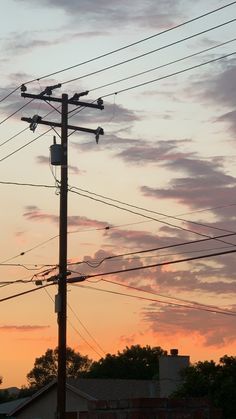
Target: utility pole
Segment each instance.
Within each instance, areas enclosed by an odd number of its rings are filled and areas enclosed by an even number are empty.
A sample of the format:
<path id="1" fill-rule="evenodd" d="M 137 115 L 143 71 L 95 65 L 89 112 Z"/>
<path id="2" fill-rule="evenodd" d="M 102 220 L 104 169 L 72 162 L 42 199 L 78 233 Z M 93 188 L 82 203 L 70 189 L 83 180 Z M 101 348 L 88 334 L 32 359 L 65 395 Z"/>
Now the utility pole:
<path id="1" fill-rule="evenodd" d="M 61 127 L 61 137 L 60 156 L 57 162 L 51 164 L 61 165 L 60 200 L 59 235 L 59 263 L 58 286 L 58 292 L 55 305 L 58 316 L 58 365 L 57 388 L 57 406 L 56 419 L 66 419 L 66 370 L 67 326 L 67 228 L 68 192 L 68 129 L 91 133 L 95 135 L 96 141 L 98 144 L 99 136 L 105 134 L 101 126 L 94 130 L 92 129 L 68 125 L 68 105 L 88 107 L 104 110 L 103 101 L 99 98 L 96 104 L 92 103 L 80 102 L 80 97 L 88 94 L 88 91 L 76 94 L 70 99 L 67 94 L 62 94 L 62 98 L 52 97 L 52 91 L 62 85 L 57 85 L 47 87 L 41 94 L 35 95 L 26 93 L 26 87 L 22 84 L 22 97 L 32 98 L 47 101 L 52 101 L 61 103 L 61 123 L 46 121 L 38 115 L 34 115 L 33 118 L 21 118 L 21 120 L 30 123 L 30 129 L 34 132 L 38 124 L 48 125 L 52 127 Z"/>

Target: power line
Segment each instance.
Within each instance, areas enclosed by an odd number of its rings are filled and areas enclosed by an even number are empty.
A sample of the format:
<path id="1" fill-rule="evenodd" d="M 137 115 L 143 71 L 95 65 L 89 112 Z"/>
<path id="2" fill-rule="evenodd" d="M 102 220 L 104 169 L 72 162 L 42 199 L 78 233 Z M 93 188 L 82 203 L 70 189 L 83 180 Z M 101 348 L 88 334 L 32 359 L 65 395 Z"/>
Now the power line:
<path id="1" fill-rule="evenodd" d="M 157 52 L 181 43 L 191 39 L 197 36 L 199 36 L 208 32 L 219 28 L 236 21 L 236 19 L 232 19 L 223 23 L 210 28 L 192 35 L 182 38 L 181 39 L 168 44 L 166 44 L 153 50 L 146 52 L 131 58 L 129 58 L 123 61 L 113 64 L 103 68 L 83 75 L 66 81 L 61 83 L 61 85 L 63 85 L 94 75 L 117 67 L 131 62 Z"/>
<path id="2" fill-rule="evenodd" d="M 12 152 L 0 159 L 0 163 L 5 160 L 7 159 L 18 152 L 19 151 L 36 141 L 38 139 L 45 135 L 53 129 L 51 128 L 49 129 L 43 133 L 33 139 L 22 146 L 18 148 Z"/>
<path id="3" fill-rule="evenodd" d="M 147 37 L 143 38 L 142 39 L 119 48 L 113 50 L 90 59 L 82 62 L 54 72 L 45 75 L 35 79 L 33 79 L 27 82 L 27 84 L 36 81 L 38 81 L 44 78 L 50 77 L 75 68 L 92 62 L 99 59 L 104 58 L 115 53 L 122 51 L 126 49 L 137 45 L 141 43 L 154 38 L 172 31 L 176 29 L 203 18 L 224 9 L 233 5 L 236 3 L 236 1 L 233 1 L 223 6 L 216 8 L 215 9 L 188 20 L 157 33 Z"/>
<path id="4" fill-rule="evenodd" d="M 114 294 L 138 299 L 146 301 L 149 301 L 166 305 L 173 306 L 181 307 L 183 308 L 196 310 L 210 312 L 215 314 L 219 314 L 231 316 L 236 316 L 236 313 L 234 312 L 220 310 L 216 310 L 208 308 L 201 307 L 196 305 L 192 305 L 180 304 L 172 302 L 166 302 L 162 300 L 135 295 L 123 293 L 116 291 L 114 291 L 103 289 L 98 288 L 85 285 L 83 285 L 71 284 L 74 286 L 87 289 Z"/>
<path id="5" fill-rule="evenodd" d="M 0 104 L 2 102 L 9 97 L 14 93 L 21 87 L 19 86 L 18 86 L 15 88 L 9 93 L 4 97 L 0 99 Z"/>
<path id="6" fill-rule="evenodd" d="M 12 140 L 12 139 L 16 138 L 16 137 L 29 129 L 29 127 L 27 127 L 25 128 L 12 136 L 6 140 L 4 142 L 0 143 L 0 147 L 4 146 L 6 144 Z"/>
<path id="7" fill-rule="evenodd" d="M 17 113 L 21 110 L 29 105 L 34 99 L 32 99 L 26 103 L 11 114 L 1 121 L 0 120 L 0 125 L 2 124 L 8 120 Z"/>
<path id="8" fill-rule="evenodd" d="M 174 72 L 149 81 L 128 87 L 115 92 L 104 95 L 101 97 L 104 98 L 108 97 L 127 91 L 132 90 L 136 88 L 156 82 L 162 80 L 169 78 L 176 75 L 184 73 L 193 69 L 201 67 L 210 63 L 216 62 L 220 60 L 234 55 L 236 52 L 232 52 L 232 53 L 204 62 L 197 65 L 192 66 L 179 71 Z M 52 128 L 51 128 L 45 132 L 29 142 L 15 150 L 11 153 L 0 159 L 0 163 L 13 155 L 38 139 L 52 130 Z M 82 110 L 81 108 L 80 111 Z"/>
<path id="9" fill-rule="evenodd" d="M 115 199 L 99 194 L 80 188 L 72 186 L 74 187 L 70 187 L 70 191 L 73 192 L 73 189 L 91 194 L 92 195 L 96 196 L 115 202 L 125 205 L 129 207 L 134 208 L 159 215 L 164 216 L 162 217 L 168 218 L 175 219 L 179 221 L 182 221 L 204 227 L 214 229 L 219 231 L 223 231 L 231 233 L 234 233 L 234 231 L 225 229 L 207 224 L 202 223 L 184 219 L 178 216 L 174 216 L 156 211 L 152 210 L 125 202 L 120 200 Z M 54 185 L 39 184 L 31 183 L 18 182 L 4 181 L 0 181 L 0 184 L 20 186 L 24 186 L 44 188 L 54 189 L 58 188 Z M 205 209 L 199 211 L 213 210 L 220 207 L 216 207 L 203 210 Z M 130 223 L 125 225 L 126 226 L 136 224 L 140 224 L 138 223 Z M 112 226 L 108 226 L 104 229 L 115 228 Z M 72 231 L 68 233 L 70 234 L 74 233 L 78 231 Z M 59 236 L 57 235 L 48 240 L 50 240 L 55 238 Z M 114 226 L 117 227 L 123 227 L 124 225 L 120 226 Z M 84 231 L 83 229 L 78 232 Z M 236 204 L 230 204 L 232 206 Z M 195 213 L 195 211 L 189 213 Z M 222 207 L 227 207 L 227 205 Z M 103 230 L 103 228 L 100 229 Z M 102 202 L 105 203 L 107 202 Z"/>
<path id="10" fill-rule="evenodd" d="M 0 299 L 0 303 L 8 300 L 16 298 L 20 296 L 34 292 L 47 287 L 54 285 L 55 284 L 46 284 L 48 285 L 39 286 L 36 288 L 26 291 L 12 295 L 4 298 Z"/>
<path id="11" fill-rule="evenodd" d="M 175 60 L 166 63 L 152 68 L 138 73 L 133 74 L 133 75 L 122 78 L 112 82 L 107 83 L 103 85 L 90 89 L 90 92 L 96 91 L 96 90 L 113 85 L 117 83 L 129 80 L 134 78 L 154 71 L 168 66 L 185 60 L 196 56 L 201 54 L 205 52 L 208 52 L 221 46 L 234 42 L 236 38 L 234 38 L 227 41 L 202 50 L 195 53 L 190 54 Z"/>
<path id="12" fill-rule="evenodd" d="M 100 199 L 96 198 L 86 195 L 83 194 L 70 188 L 69 191 L 78 195 L 88 198 L 97 202 L 103 203 L 109 206 L 111 206 L 133 214 L 138 215 L 144 218 L 145 218 L 164 224 L 190 233 L 195 234 L 202 237 L 210 237 L 209 235 L 197 232 L 197 231 L 182 227 L 168 222 L 163 220 L 157 219 L 153 217 L 143 214 L 139 213 L 136 211 L 128 209 L 112 203 L 110 202 L 106 202 Z M 224 240 L 218 240 L 226 244 L 232 245 L 232 243 L 225 242 Z"/>
<path id="13" fill-rule="evenodd" d="M 101 357 L 101 354 L 97 352 L 97 351 L 84 337 L 78 330 L 79 329 L 75 328 L 71 321 L 68 318 L 67 320 L 68 322 L 73 329 L 81 338 L 95 353 Z M 76 317 L 79 322 L 82 326 L 87 332 L 89 335 L 89 332 L 79 319 L 75 312 L 72 309 L 68 303 L 67 305 Z M 54 300 L 49 293 L 47 289 L 44 289 L 46 293 L 53 303 L 54 303 Z M 92 336 L 91 334 L 91 338 L 95 341 L 97 345 L 99 345 Z"/>
<path id="14" fill-rule="evenodd" d="M 47 78 L 78 67 L 108 56 L 124 50 L 154 38 L 172 31 L 203 18 L 226 8 L 235 5 L 236 1 L 233 1 L 210 11 L 185 21 L 181 23 L 154 34 L 150 36 L 146 37 L 134 42 L 100 55 L 94 57 L 90 59 L 62 69 L 52 72 L 40 77 L 33 79 L 29 80 L 23 84 L 25 85 L 33 82 L 43 80 L 41 79 Z M 21 84 L 15 88 L 8 94 L 4 97 L 0 99 L 0 103 L 3 101 L 11 95 L 21 87 Z"/>
<path id="15" fill-rule="evenodd" d="M 68 307 L 70 310 L 74 315 L 80 324 L 87 333 L 88 335 L 102 352 L 105 354 L 106 354 L 106 353 L 99 343 L 96 340 L 92 335 L 87 328 L 82 322 L 79 318 L 75 311 L 72 308 L 68 303 Z M 92 348 L 93 350 L 95 349 L 93 348 Z M 100 353 L 99 356 L 101 356 Z M 97 351 L 96 353 L 98 353 Z"/>
<path id="16" fill-rule="evenodd" d="M 160 297 L 166 298 L 195 305 L 213 309 L 222 310 L 220 307 L 200 303 L 195 301 L 191 301 L 186 299 L 175 297 L 169 295 L 157 293 L 153 291 L 148 291 L 144 289 L 137 287 L 132 286 L 114 281 L 109 280 L 101 279 L 102 282 L 106 282 L 107 283 L 116 285 L 130 289 L 137 291 L 142 292 L 149 294 L 156 295 Z M 235 314 L 236 316 L 236 312 L 231 311 L 231 313 Z"/>
<path id="17" fill-rule="evenodd" d="M 220 231 L 232 233 L 234 233 L 234 231 L 229 230 L 207 224 L 202 223 L 189 220 L 187 220 L 178 216 L 174 216 L 167 214 L 162 213 L 154 210 L 150 210 L 146 208 L 131 204 L 128 203 L 120 200 L 115 199 L 86 190 L 77 187 L 73 187 L 69 189 L 72 191 L 73 189 L 88 193 L 91 195 L 97 196 L 104 199 L 108 200 L 112 202 L 116 202 L 120 204 L 125 205 L 132 208 L 138 209 L 144 211 L 162 216 L 162 217 L 174 219 L 179 221 L 183 221 L 187 223 L 194 224 L 198 226 L 214 229 Z"/>
<path id="18" fill-rule="evenodd" d="M 216 62 L 225 58 L 227 58 L 234 55 L 236 52 L 232 52 L 223 56 L 204 62 L 175 72 L 167 75 L 162 76 L 158 78 L 154 79 L 129 87 L 101 96 L 103 99 L 107 97 L 122 93 L 128 91 L 132 90 L 136 88 L 144 86 L 155 82 L 169 78 L 186 72 L 195 69 L 206 65 L 211 63 Z"/>
<path id="19" fill-rule="evenodd" d="M 127 256 L 130 256 L 140 254 L 148 253 L 152 252 L 171 248 L 184 246 L 188 245 L 201 243 L 206 242 L 210 240 L 213 240 L 225 237 L 234 236 L 235 236 L 236 233 L 232 233 L 228 234 L 212 237 L 201 239 L 191 241 L 187 241 L 179 243 L 168 245 L 158 247 L 154 248 L 140 250 L 136 251 L 128 252 L 116 255 L 106 257 L 97 262 L 97 266 L 96 267 L 100 266 L 104 261 L 113 259 L 120 258 Z M 87 266 L 94 267 L 88 264 L 89 261 L 76 261 L 78 262 L 69 263 L 68 266 L 70 266 L 76 264 L 80 264 L 85 263 L 89 265 Z"/>
<path id="20" fill-rule="evenodd" d="M 165 266 L 180 263 L 189 262 L 202 259 L 213 257 L 230 254 L 236 253 L 236 250 L 229 250 L 227 251 L 217 252 L 210 254 L 206 254 L 204 255 L 181 259 L 164 262 L 152 264 L 150 265 L 145 265 L 131 268 L 121 269 L 119 270 L 100 273 L 94 274 L 82 275 L 81 278 L 86 279 L 97 277 L 102 277 L 104 276 L 117 274 L 135 271 L 146 269 L 152 269 L 150 268 Z M 73 283 L 73 278 L 69 278 L 67 283 Z M 78 279 L 77 278 L 74 282 L 78 281 Z"/>

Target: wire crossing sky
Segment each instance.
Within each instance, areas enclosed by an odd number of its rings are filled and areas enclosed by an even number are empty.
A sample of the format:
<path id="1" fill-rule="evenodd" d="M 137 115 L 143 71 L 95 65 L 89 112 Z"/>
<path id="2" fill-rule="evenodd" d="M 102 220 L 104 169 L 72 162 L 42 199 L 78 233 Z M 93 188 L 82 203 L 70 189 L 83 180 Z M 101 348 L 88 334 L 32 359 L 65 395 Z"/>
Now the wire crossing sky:
<path id="1" fill-rule="evenodd" d="M 45 121 L 60 123 L 61 109 L 49 101 L 25 100 L 21 95 L 22 91 L 35 95 L 47 92 L 58 98 L 65 93 L 71 98 L 82 94 L 79 100 L 95 104 L 103 98 L 105 108 L 100 112 L 82 106 L 69 108 L 69 125 L 94 129 L 101 127 L 104 131 L 98 142 L 91 133 L 69 131 L 68 176 L 68 333 L 68 345 L 83 354 L 95 359 L 133 344 L 160 346 L 166 350 L 177 346 L 180 354 L 191 355 L 191 361 L 218 359 L 225 354 L 233 355 L 235 346 L 235 203 L 233 198 L 236 194 L 235 157 L 235 85 L 235 36 L 236 2 L 205 1 L 132 1 L 127 2 L 103 1 L 103 7 L 88 6 L 86 2 L 15 0 L 3 0 L 0 34 L 1 47 L 0 121 L 1 253 L 0 257 L 1 323 L 0 374 L 6 387 L 27 384 L 26 375 L 31 370 L 36 357 L 57 346 L 57 322 L 52 302 L 55 298 L 59 258 L 59 217 L 60 167 L 51 164 L 50 146 L 61 141 L 59 129 L 38 124 L 34 132 L 21 118 L 31 118 L 38 115 Z M 71 282 L 74 277 L 87 279 L 81 285 Z"/>

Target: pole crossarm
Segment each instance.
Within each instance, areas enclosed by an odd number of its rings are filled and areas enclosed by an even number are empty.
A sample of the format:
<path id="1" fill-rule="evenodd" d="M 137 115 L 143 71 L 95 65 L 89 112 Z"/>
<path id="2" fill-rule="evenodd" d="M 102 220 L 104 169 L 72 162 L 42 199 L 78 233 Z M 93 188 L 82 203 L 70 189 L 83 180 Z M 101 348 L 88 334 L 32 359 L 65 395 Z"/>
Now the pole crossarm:
<path id="1" fill-rule="evenodd" d="M 69 99 L 68 99 L 67 103 L 72 105 L 84 107 L 88 107 L 103 110 L 104 108 L 103 101 L 100 99 L 98 99 L 98 103 L 97 104 L 84 102 L 76 100 L 73 100 L 73 98 Z M 21 93 L 21 96 L 25 98 L 40 99 L 40 100 L 51 101 L 55 102 L 62 103 L 62 99 L 61 98 L 53 97 L 47 95 L 43 95 L 39 94 L 38 95 L 26 93 Z"/>
<path id="2" fill-rule="evenodd" d="M 97 133 L 97 129 L 92 129 L 81 127 L 70 125 L 68 125 L 67 128 L 72 130 L 75 131 L 80 131 L 94 134 L 95 136 Z M 40 120 L 36 123 L 39 124 L 45 125 L 53 127 L 57 127 L 61 128 L 61 123 L 54 122 L 42 120 Z M 30 118 L 22 117 L 21 120 L 25 122 L 32 123 L 34 119 Z M 104 130 L 101 128 L 99 133 L 100 135 L 104 135 Z"/>

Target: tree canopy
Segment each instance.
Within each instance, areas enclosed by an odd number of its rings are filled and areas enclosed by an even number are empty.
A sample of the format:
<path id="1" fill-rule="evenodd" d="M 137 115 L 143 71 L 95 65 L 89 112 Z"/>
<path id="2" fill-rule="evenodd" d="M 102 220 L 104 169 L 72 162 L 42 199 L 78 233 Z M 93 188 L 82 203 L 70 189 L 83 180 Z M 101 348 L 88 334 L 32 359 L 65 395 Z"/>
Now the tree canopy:
<path id="1" fill-rule="evenodd" d="M 35 360 L 33 369 L 27 374 L 27 378 L 28 382 L 30 388 L 38 389 L 44 386 L 57 377 L 58 353 L 58 348 L 54 349 L 47 349 L 46 353 Z M 83 356 L 79 353 L 68 347 L 67 346 L 66 363 L 66 373 L 68 378 L 77 378 L 83 375 L 89 368 L 92 362 L 87 356 Z"/>
<path id="2" fill-rule="evenodd" d="M 133 345 L 130 347 L 126 347 L 121 353 L 119 350 L 117 354 L 109 354 L 97 361 L 93 362 L 86 376 L 96 378 L 144 379 L 149 379 L 158 378 L 159 368 L 159 364 L 158 357 L 166 352 L 161 347 L 152 347 L 148 346 L 142 347 L 139 345 Z"/>
<path id="3" fill-rule="evenodd" d="M 199 362 L 186 368 L 182 373 L 183 379 L 183 383 L 179 389 L 173 394 L 173 397 L 208 397 L 216 407 L 222 408 L 224 419 L 236 419 L 236 357 L 226 355 L 220 359 L 219 364 L 217 364 L 213 361 L 209 361 Z"/>

